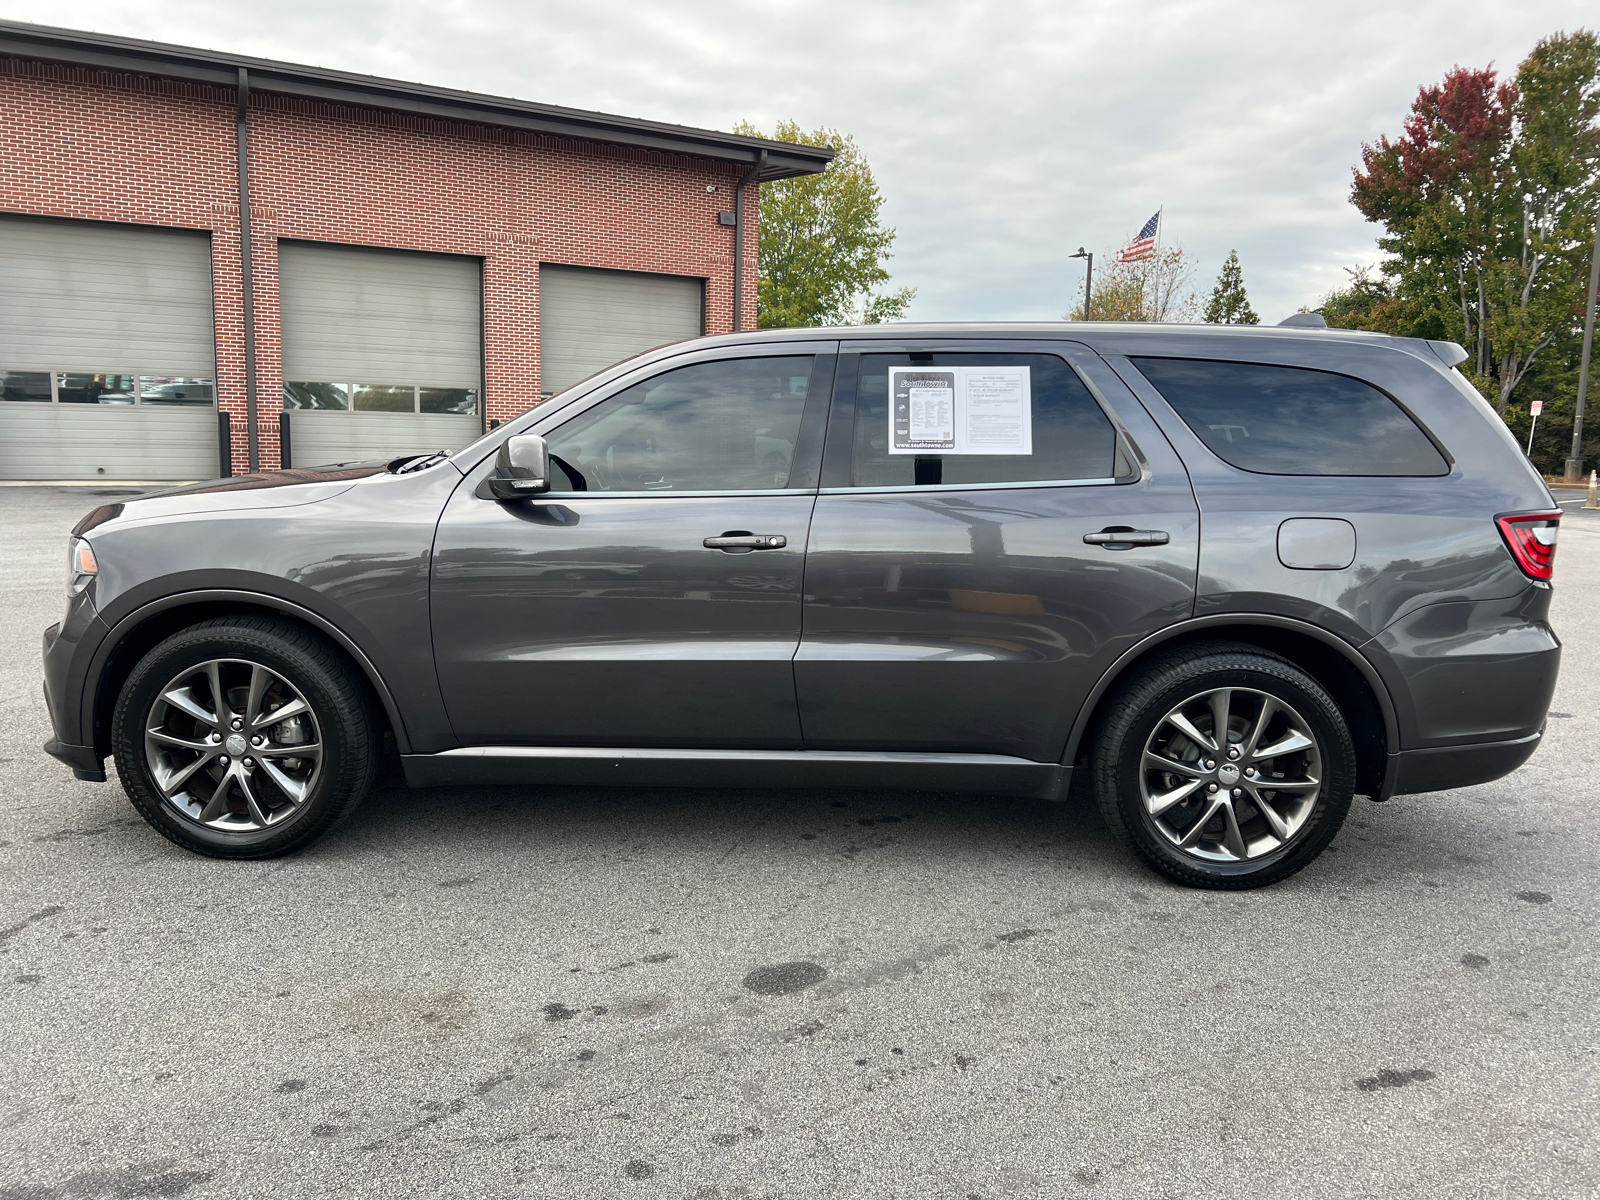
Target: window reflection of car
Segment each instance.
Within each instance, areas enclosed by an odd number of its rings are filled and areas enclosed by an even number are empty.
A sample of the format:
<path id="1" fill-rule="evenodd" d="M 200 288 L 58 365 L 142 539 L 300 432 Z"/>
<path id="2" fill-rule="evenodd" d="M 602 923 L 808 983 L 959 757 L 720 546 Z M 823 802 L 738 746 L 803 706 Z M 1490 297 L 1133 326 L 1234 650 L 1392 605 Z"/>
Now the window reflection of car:
<path id="1" fill-rule="evenodd" d="M 136 395 L 132 391 L 119 390 L 102 392 L 94 399 L 95 403 L 102 405 L 134 405 L 137 401 Z"/>
<path id="2" fill-rule="evenodd" d="M 212 387 L 209 383 L 197 384 L 170 383 L 143 388 L 142 401 L 148 404 L 210 404 L 212 400 Z"/>

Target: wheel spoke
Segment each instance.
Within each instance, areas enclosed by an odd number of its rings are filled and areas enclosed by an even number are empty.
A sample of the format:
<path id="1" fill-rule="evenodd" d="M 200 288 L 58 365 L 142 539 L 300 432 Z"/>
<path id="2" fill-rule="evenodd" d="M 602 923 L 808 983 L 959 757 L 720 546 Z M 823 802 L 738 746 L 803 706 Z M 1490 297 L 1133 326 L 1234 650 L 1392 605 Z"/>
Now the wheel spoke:
<path id="1" fill-rule="evenodd" d="M 294 745 L 278 745 L 270 744 L 251 750 L 256 757 L 264 761 L 270 758 L 303 757 L 319 757 L 321 749 L 319 741 Z"/>
<path id="2" fill-rule="evenodd" d="M 298 715 L 310 712 L 310 708 L 304 700 L 297 698 L 288 702 L 279 708 L 263 715 L 257 724 L 258 728 L 269 728 L 283 721 Z"/>
<path id="3" fill-rule="evenodd" d="M 231 785 L 236 767 L 230 766 L 216 783 L 211 796 L 196 819 L 203 823 L 209 823 L 215 820 L 222 814 Z"/>
<path id="4" fill-rule="evenodd" d="M 1228 748 L 1231 701 L 1232 693 L 1230 689 L 1217 689 L 1206 698 L 1213 717 L 1213 741 L 1219 752 L 1224 752 Z"/>
<path id="5" fill-rule="evenodd" d="M 212 694 L 214 711 L 216 715 L 216 722 L 219 727 L 229 721 L 234 715 L 227 701 L 226 694 L 221 682 L 220 673 L 221 662 L 214 660 L 206 664 L 206 673 Z"/>
<path id="6" fill-rule="evenodd" d="M 180 791 L 192 776 L 216 757 L 216 749 L 207 747 L 201 755 L 183 767 L 157 779 L 157 781 L 164 795 L 170 798 Z"/>
<path id="7" fill-rule="evenodd" d="M 221 719 L 206 709 L 194 697 L 190 688 L 170 688 L 159 695 L 159 701 L 188 715 L 201 723 L 217 728 L 221 726 Z"/>
<path id="8" fill-rule="evenodd" d="M 1304 733 L 1292 728 L 1285 736 L 1271 745 L 1256 750 L 1251 758 L 1256 761 L 1265 760 L 1307 749 L 1315 745 L 1314 741 Z"/>
<path id="9" fill-rule="evenodd" d="M 1200 840 L 1206 826 L 1226 802 L 1225 796 L 1219 793 L 1211 799 L 1210 803 L 1202 815 L 1189 829 L 1183 836 L 1179 843 L 1180 847 L 1187 849 L 1194 847 Z"/>
<path id="10" fill-rule="evenodd" d="M 1224 824 L 1223 846 L 1237 859 L 1243 860 L 1248 857 L 1249 853 L 1239 826 L 1235 809 L 1231 801 L 1223 802 L 1221 810 Z"/>
<path id="11" fill-rule="evenodd" d="M 1204 779 L 1210 774 L 1201 767 L 1194 764 L 1185 763 L 1148 751 L 1144 754 L 1143 769 L 1148 770 L 1154 769 L 1197 779 Z"/>
<path id="12" fill-rule="evenodd" d="M 1242 757 L 1248 761 L 1255 755 L 1257 747 L 1271 719 L 1281 709 L 1276 700 L 1269 696 L 1263 695 L 1261 709 L 1247 737 L 1245 744 L 1242 748 Z"/>
<path id="13" fill-rule="evenodd" d="M 269 822 L 265 811 L 261 806 L 249 777 L 249 773 L 241 767 L 235 766 L 232 771 L 235 784 L 246 803 L 253 819 L 260 827 L 265 828 Z"/>
<path id="14" fill-rule="evenodd" d="M 1165 720 L 1179 730 L 1182 734 L 1201 748 L 1214 751 L 1218 749 L 1218 745 L 1200 731 L 1180 710 L 1169 714 Z"/>
<path id="15" fill-rule="evenodd" d="M 265 759 L 260 759 L 260 767 L 292 803 L 297 806 L 303 802 L 309 788 L 310 780 L 297 780 L 284 773 L 276 763 Z"/>
<path id="16" fill-rule="evenodd" d="M 1146 805 L 1151 816 L 1159 817 L 1176 805 L 1182 802 L 1202 786 L 1203 779 L 1192 779 L 1167 792 L 1150 796 Z"/>
<path id="17" fill-rule="evenodd" d="M 1248 791 L 1251 801 L 1271 828 L 1274 835 L 1282 842 L 1287 840 L 1290 835 L 1290 830 L 1288 825 L 1278 813 L 1274 810 L 1269 802 L 1261 797 L 1257 789 L 1252 787 Z"/>
<path id="18" fill-rule="evenodd" d="M 272 674 L 259 665 L 253 665 L 247 701 L 243 715 L 247 726 L 254 727 L 267 689 L 273 678 Z"/>
<path id="19" fill-rule="evenodd" d="M 1320 780 L 1314 779 L 1286 780 L 1278 780 L 1262 777 L 1254 781 L 1256 787 L 1269 791 L 1289 791 L 1298 792 L 1313 791 L 1321 787 Z"/>
<path id="20" fill-rule="evenodd" d="M 216 752 L 213 744 L 203 739 L 184 738 L 170 733 L 160 728 L 151 728 L 146 731 L 147 738 L 168 745 L 208 755 Z"/>

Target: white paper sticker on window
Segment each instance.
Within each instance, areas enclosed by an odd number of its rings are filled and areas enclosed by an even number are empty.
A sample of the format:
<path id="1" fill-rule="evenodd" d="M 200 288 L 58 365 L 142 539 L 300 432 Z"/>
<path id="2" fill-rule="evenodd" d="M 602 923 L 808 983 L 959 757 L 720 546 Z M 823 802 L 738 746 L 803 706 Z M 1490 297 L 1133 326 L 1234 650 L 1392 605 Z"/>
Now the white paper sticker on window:
<path id="1" fill-rule="evenodd" d="M 889 369 L 889 391 L 892 398 L 890 453 L 905 455 L 1027 455 L 1032 453 L 1030 370 L 1028 366 L 934 367 L 893 367 Z"/>

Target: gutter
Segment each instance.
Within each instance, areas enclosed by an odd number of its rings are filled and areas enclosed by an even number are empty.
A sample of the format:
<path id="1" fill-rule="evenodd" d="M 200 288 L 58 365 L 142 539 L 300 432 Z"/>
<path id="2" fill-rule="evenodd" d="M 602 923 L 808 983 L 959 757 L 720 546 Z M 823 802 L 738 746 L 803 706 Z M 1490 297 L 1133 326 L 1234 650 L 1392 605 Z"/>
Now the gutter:
<path id="1" fill-rule="evenodd" d="M 248 71 L 252 91 L 330 102 L 743 164 L 761 164 L 761 179 L 772 180 L 822 172 L 833 158 L 833 150 L 664 123 L 233 54 L 0 19 L 0 56 L 123 72 L 208 84 L 234 90 L 240 69 Z"/>

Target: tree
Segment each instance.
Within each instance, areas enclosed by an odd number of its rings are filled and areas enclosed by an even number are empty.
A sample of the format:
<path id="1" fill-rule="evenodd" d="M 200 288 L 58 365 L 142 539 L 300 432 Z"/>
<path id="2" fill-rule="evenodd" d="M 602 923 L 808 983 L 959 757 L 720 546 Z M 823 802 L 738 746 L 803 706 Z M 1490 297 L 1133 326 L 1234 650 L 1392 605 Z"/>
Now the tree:
<path id="1" fill-rule="evenodd" d="M 761 184 L 759 206 L 758 327 L 766 328 L 882 322 L 902 319 L 916 290 L 877 291 L 891 276 L 885 267 L 897 232 L 878 223 L 883 200 L 868 163 L 851 136 L 827 128 L 805 132 L 793 121 L 784 121 L 769 135 L 773 140 L 832 147 L 837 155 L 824 173 Z M 748 136 L 769 137 L 746 122 L 734 131 Z"/>
<path id="2" fill-rule="evenodd" d="M 1438 331 L 1418 330 L 1419 324 L 1426 324 L 1427 319 L 1415 303 L 1398 295 L 1394 283 L 1380 275 L 1375 275 L 1373 266 L 1345 268 L 1351 278 L 1347 287 L 1330 292 L 1313 311 L 1322 315 L 1330 327 L 1364 330 L 1400 336 L 1437 336 Z"/>
<path id="3" fill-rule="evenodd" d="M 1184 322 L 1193 320 L 1199 299 L 1192 290 L 1184 292 L 1194 272 L 1193 263 L 1180 246 L 1157 251 L 1150 259 L 1128 263 L 1117 261 L 1114 252 L 1105 256 L 1111 265 L 1096 273 L 1092 288 L 1091 311 L 1086 313 L 1081 302 L 1068 316 L 1068 320 L 1147 322 Z"/>
<path id="4" fill-rule="evenodd" d="M 1207 324 L 1230 324 L 1259 325 L 1259 318 L 1250 305 L 1242 279 L 1242 271 L 1236 250 L 1230 250 L 1205 309 L 1202 319 Z"/>
<path id="5" fill-rule="evenodd" d="M 1407 333 L 1457 339 L 1470 348 L 1473 378 L 1504 414 L 1512 392 L 1542 354 L 1568 336 L 1582 303 L 1582 265 L 1586 265 L 1587 227 L 1597 191 L 1596 164 L 1585 156 L 1600 143 L 1600 38 L 1581 30 L 1542 39 L 1519 68 L 1514 82 L 1498 83 L 1493 68 L 1451 70 L 1440 85 L 1421 88 L 1399 139 L 1364 146 L 1350 199 L 1366 217 L 1386 227 L 1379 245 L 1394 257 L 1383 270 L 1393 282 L 1393 297 L 1410 307 Z"/>

